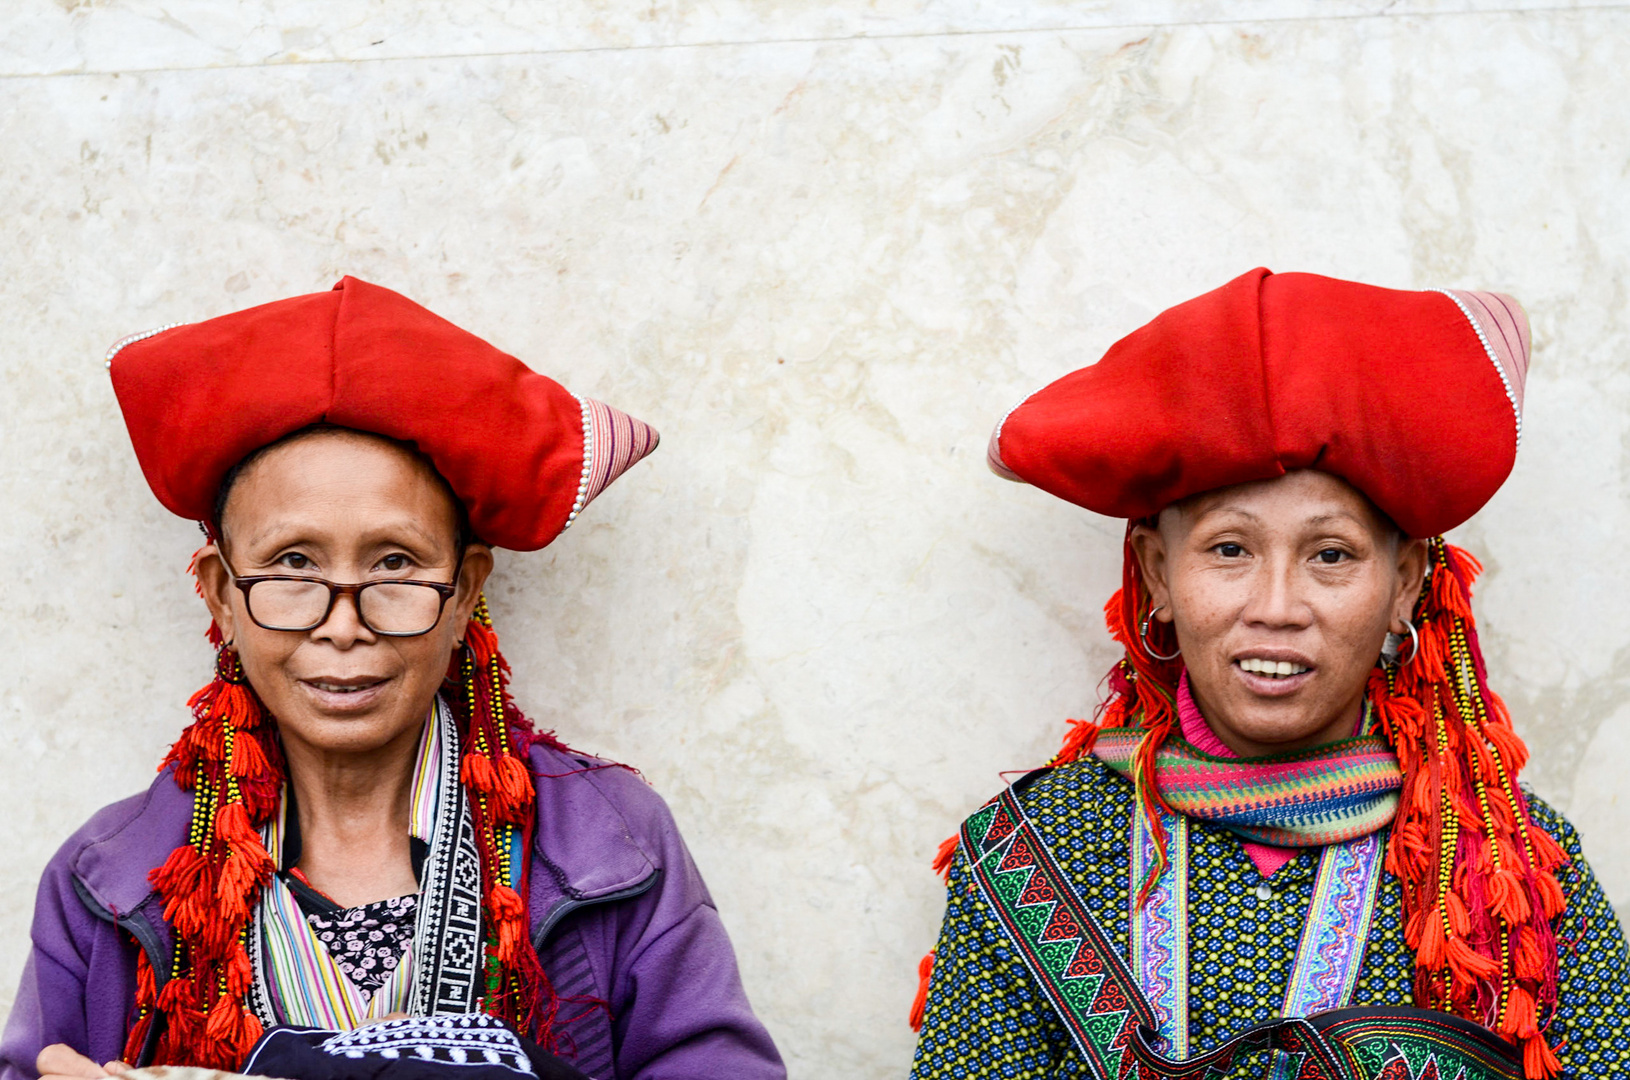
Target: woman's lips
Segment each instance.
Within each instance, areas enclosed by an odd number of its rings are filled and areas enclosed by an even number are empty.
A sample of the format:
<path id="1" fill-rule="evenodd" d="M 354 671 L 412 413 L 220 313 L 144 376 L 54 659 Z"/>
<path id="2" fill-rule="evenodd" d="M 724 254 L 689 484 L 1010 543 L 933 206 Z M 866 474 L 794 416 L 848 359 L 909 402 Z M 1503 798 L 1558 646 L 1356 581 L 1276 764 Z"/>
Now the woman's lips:
<path id="1" fill-rule="evenodd" d="M 351 713 L 365 711 L 378 702 L 390 680 L 386 678 L 358 678 L 330 679 L 317 678 L 299 680 L 300 684 L 318 707 L 324 711 L 334 713 Z"/>
<path id="2" fill-rule="evenodd" d="M 1299 664 L 1292 665 L 1304 668 L 1301 671 L 1285 675 L 1271 674 L 1248 670 L 1237 660 L 1231 665 L 1248 690 L 1263 697 L 1280 697 L 1293 694 L 1311 680 L 1317 669 Z"/>

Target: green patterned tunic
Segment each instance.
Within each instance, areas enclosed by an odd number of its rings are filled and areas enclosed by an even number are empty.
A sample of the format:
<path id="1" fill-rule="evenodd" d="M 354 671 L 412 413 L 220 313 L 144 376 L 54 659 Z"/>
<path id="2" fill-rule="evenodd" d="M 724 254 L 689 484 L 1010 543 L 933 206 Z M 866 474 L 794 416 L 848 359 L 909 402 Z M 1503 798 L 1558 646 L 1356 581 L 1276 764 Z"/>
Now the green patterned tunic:
<path id="1" fill-rule="evenodd" d="M 979 895 L 960 850 L 950 872 L 948 900 L 911 1080 L 1069 1078 L 1090 1076 L 1046 999 Z M 1204 822 L 1191 821 L 1190 1046 L 1206 1049 L 1252 1025 L 1276 1018 L 1309 906 L 1317 864 L 1316 852 L 1305 852 L 1264 880 L 1234 835 Z M 1569 904 L 1556 929 L 1561 949 L 1558 1010 L 1549 1030 L 1553 1046 L 1560 1042 L 1565 1080 L 1585 1080 L 1630 1075 L 1630 955 L 1616 917 L 1582 855 L 1577 833 L 1559 813 L 1529 793 L 1531 813 L 1573 859 L 1558 875 Z M 1128 931 L 1127 864 L 1133 793 L 1130 784 L 1094 758 L 1054 769 L 1028 785 L 1019 796 L 1025 811 L 1106 931 L 1125 949 Z M 1413 957 L 1404 940 L 1398 881 L 1383 873 L 1370 939 L 1351 1004 L 1412 1005 Z M 1244 1075 L 1265 1074 L 1264 1063 Z"/>

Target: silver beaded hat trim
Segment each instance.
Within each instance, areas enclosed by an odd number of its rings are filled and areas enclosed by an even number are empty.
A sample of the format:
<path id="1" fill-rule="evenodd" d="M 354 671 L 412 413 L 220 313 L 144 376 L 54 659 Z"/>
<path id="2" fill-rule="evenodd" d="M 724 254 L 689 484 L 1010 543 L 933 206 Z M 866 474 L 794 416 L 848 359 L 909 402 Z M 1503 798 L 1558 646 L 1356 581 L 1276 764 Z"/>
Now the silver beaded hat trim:
<path id="1" fill-rule="evenodd" d="M 132 334 L 120 339 L 109 348 L 104 358 L 104 366 L 110 369 L 114 358 L 119 352 L 130 345 L 178 327 L 188 324 L 184 322 L 174 322 L 156 328 Z"/>

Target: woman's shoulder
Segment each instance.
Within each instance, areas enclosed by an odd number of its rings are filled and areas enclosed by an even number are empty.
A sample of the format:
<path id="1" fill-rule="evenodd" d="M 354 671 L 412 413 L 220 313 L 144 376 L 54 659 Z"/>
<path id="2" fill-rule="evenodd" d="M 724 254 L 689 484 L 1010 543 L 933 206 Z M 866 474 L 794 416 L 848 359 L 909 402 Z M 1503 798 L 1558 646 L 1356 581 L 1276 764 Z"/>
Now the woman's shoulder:
<path id="1" fill-rule="evenodd" d="M 1036 770 L 1017 781 L 1013 786 L 1016 799 L 1028 818 L 1038 825 L 1063 814 L 1076 822 L 1111 817 L 1119 818 L 1132 806 L 1133 790 L 1130 783 L 1097 758 L 1090 755 L 1081 759 Z"/>
<path id="2" fill-rule="evenodd" d="M 649 866 L 662 867 L 682 846 L 678 827 L 664 798 L 634 768 L 571 749 L 540 742 L 531 747 L 530 756 L 537 795 L 538 847 L 554 861 L 590 864 L 612 860 L 635 862 L 640 856 Z"/>
<path id="3" fill-rule="evenodd" d="M 1034 770 L 1014 782 L 1009 789 L 1027 821 L 1048 844 L 1063 844 L 1078 853 L 1102 851 L 1117 857 L 1124 852 L 1134 795 L 1132 785 L 1097 758 L 1088 756 L 1079 760 Z"/>
<path id="4" fill-rule="evenodd" d="M 162 864 L 174 848 L 184 842 L 191 812 L 192 796 L 178 787 L 170 770 L 162 771 L 146 790 L 100 808 L 65 841 L 47 866 L 46 877 L 59 876 L 76 880 L 92 900 L 111 914 L 132 911 L 152 892 L 148 876 L 152 869 Z"/>

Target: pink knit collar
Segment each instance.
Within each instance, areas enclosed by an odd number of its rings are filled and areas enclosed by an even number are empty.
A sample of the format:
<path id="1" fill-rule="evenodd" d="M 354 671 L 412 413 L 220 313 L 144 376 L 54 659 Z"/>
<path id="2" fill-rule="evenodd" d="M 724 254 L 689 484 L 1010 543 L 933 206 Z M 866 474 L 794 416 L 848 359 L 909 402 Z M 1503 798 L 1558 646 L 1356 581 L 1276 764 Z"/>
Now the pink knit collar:
<path id="1" fill-rule="evenodd" d="M 1181 737 L 1199 750 L 1215 757 L 1234 758 L 1238 756 L 1220 739 L 1202 714 L 1192 695 L 1186 669 L 1180 679 L 1176 700 Z M 1267 878 L 1300 854 L 1300 849 L 1273 846 L 1250 841 L 1242 841 L 1243 847 L 1262 877 Z"/>

